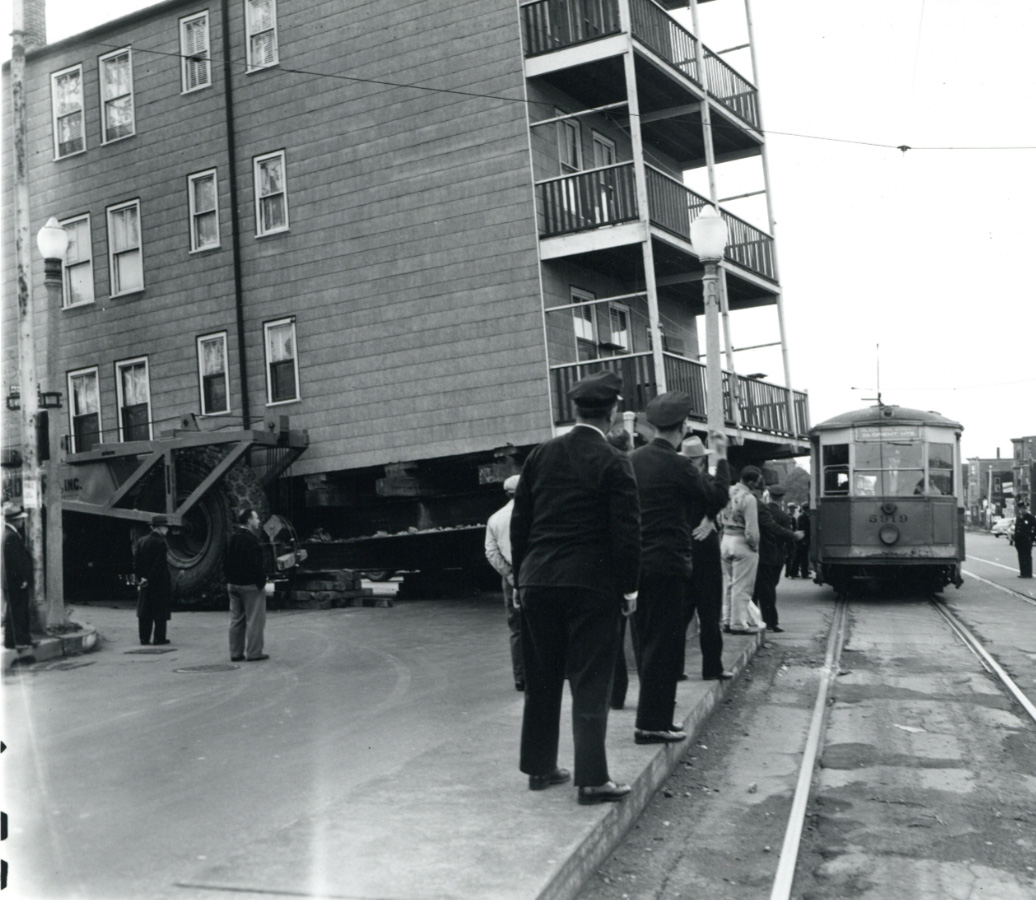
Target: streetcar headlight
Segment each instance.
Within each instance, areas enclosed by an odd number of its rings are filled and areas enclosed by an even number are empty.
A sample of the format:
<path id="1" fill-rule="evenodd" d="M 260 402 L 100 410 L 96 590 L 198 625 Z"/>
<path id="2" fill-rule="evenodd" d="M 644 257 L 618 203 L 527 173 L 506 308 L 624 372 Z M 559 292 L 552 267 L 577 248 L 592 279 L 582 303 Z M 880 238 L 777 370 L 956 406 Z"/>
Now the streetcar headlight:
<path id="1" fill-rule="evenodd" d="M 879 538 L 885 545 L 891 545 L 897 542 L 899 537 L 899 530 L 895 525 L 889 524 L 882 526 L 879 532 Z"/>

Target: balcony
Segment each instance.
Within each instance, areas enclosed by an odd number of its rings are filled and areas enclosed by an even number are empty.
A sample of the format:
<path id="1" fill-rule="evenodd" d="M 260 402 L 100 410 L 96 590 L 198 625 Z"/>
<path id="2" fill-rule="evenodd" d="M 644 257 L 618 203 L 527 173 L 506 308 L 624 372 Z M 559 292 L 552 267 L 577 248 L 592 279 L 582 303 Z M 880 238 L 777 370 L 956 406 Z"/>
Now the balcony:
<path id="1" fill-rule="evenodd" d="M 807 394 L 776 385 L 723 371 L 725 421 L 728 426 L 735 427 L 730 390 L 732 377 L 736 378 L 741 431 L 778 436 L 794 439 L 805 439 L 809 429 Z M 574 408 L 566 393 L 577 381 L 597 371 L 612 370 L 622 379 L 622 411 L 641 412 L 657 392 L 651 352 L 644 352 L 589 361 L 552 366 L 555 425 L 567 424 L 574 421 Z M 690 395 L 693 401 L 691 418 L 703 423 L 707 421 L 705 367 L 702 363 L 669 353 L 664 353 L 667 390 L 681 390 Z M 795 421 L 790 423 L 788 404 L 789 393 L 795 410 Z"/>
<path id="2" fill-rule="evenodd" d="M 553 237 L 636 220 L 639 215 L 635 186 L 634 163 L 628 162 L 538 181 L 541 238 Z M 690 224 L 710 201 L 654 167 L 646 166 L 649 220 L 652 224 L 690 243 Z M 728 226 L 729 239 L 725 259 L 772 282 L 777 283 L 773 237 L 735 216 L 721 209 Z"/>
<path id="3" fill-rule="evenodd" d="M 726 63 L 673 18 L 655 0 L 630 0 L 631 37 L 701 89 L 703 82 L 700 67 L 704 66 L 709 95 L 724 108 L 756 131 L 760 128 L 756 87 Z M 525 56 L 529 58 L 586 43 L 621 32 L 618 0 L 537 0 L 521 7 Z"/>

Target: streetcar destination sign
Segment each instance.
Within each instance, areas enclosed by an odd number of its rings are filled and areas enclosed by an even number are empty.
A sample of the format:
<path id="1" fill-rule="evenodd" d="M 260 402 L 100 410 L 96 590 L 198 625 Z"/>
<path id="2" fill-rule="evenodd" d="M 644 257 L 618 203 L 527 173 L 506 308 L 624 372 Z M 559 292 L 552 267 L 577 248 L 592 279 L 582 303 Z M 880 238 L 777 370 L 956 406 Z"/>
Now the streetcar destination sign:
<path id="1" fill-rule="evenodd" d="M 898 425 L 896 426 L 857 426 L 855 430 L 855 440 L 860 441 L 893 441 L 916 440 L 920 439 L 920 430 L 918 426 L 908 426 Z"/>

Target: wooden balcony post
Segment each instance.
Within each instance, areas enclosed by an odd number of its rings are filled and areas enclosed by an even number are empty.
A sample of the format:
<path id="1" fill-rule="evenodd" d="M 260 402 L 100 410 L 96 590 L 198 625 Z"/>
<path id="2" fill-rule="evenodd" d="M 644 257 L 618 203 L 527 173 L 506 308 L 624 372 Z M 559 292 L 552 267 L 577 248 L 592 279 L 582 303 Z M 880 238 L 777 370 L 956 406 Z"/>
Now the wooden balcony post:
<path id="1" fill-rule="evenodd" d="M 629 0 L 619 0 L 620 26 L 626 38 L 626 49 L 623 55 L 628 106 L 630 117 L 630 131 L 634 163 L 634 176 L 639 218 L 644 227 L 643 261 L 652 347 L 652 356 L 657 394 L 667 391 L 659 308 L 650 229 L 650 213 L 639 105 L 638 87 L 632 41 L 632 20 Z"/>

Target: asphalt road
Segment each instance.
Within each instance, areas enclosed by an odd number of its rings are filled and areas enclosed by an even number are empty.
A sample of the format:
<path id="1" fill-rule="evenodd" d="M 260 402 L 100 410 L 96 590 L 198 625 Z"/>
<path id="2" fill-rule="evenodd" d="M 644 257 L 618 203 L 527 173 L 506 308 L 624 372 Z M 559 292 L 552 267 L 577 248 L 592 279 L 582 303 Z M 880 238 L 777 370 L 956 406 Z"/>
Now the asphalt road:
<path id="1" fill-rule="evenodd" d="M 996 684 L 923 599 L 868 596 L 850 602 L 851 628 L 833 691 L 823 752 L 814 784 L 792 897 L 813 900 L 968 900 L 982 896 L 999 900 L 1031 900 L 1036 894 L 1036 725 Z M 734 900 L 770 896 L 817 684 L 834 601 L 833 591 L 804 582 L 781 580 L 778 605 L 785 633 L 771 636 L 735 689 L 697 738 L 664 789 L 657 794 L 625 842 L 589 881 L 578 900 Z M 974 574 L 960 590 L 947 589 L 944 596 L 1030 696 L 1036 695 L 1036 609 L 986 581 L 1036 596 L 1031 582 L 1018 581 L 1013 548 L 988 536 L 968 534 L 968 571 Z"/>

